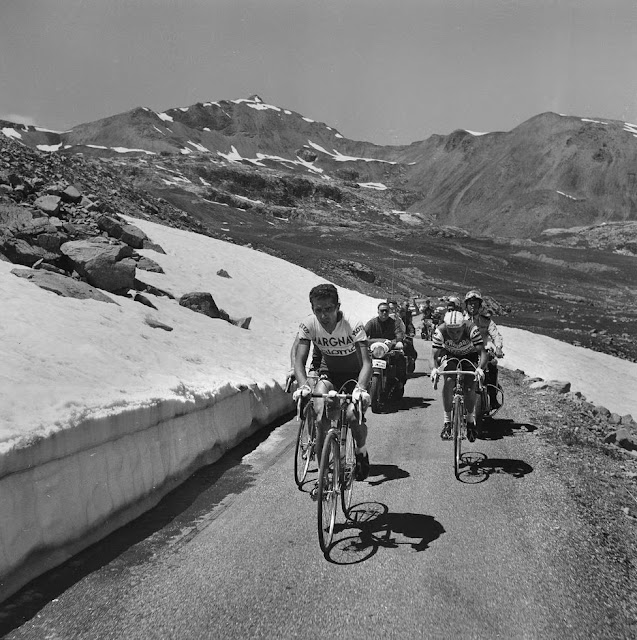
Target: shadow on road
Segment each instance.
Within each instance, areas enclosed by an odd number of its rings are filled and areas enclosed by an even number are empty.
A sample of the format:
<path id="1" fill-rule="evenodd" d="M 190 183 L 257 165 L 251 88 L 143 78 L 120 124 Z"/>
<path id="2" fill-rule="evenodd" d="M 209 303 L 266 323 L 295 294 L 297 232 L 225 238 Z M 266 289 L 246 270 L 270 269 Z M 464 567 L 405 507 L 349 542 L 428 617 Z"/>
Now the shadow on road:
<path id="1" fill-rule="evenodd" d="M 403 397 L 401 400 L 388 403 L 381 413 L 388 414 L 417 409 L 425 408 L 429 407 L 432 401 L 431 399 L 419 397 Z"/>
<path id="2" fill-rule="evenodd" d="M 389 481 L 403 479 L 411 476 L 408 472 L 396 465 L 382 464 L 371 464 L 367 483 L 372 486 L 377 486 Z"/>
<path id="3" fill-rule="evenodd" d="M 383 503 L 367 502 L 353 506 L 350 512 L 350 518 L 347 522 L 339 524 L 335 530 L 336 535 L 342 534 L 333 543 L 325 557 L 331 562 L 338 564 L 354 564 L 362 562 L 374 556 L 380 548 L 397 549 L 403 546 L 408 546 L 417 551 L 423 551 L 429 548 L 430 544 L 446 532 L 442 525 L 432 516 L 413 513 L 391 513 Z"/>
<path id="4" fill-rule="evenodd" d="M 462 467 L 458 480 L 466 484 L 478 484 L 484 482 L 491 476 L 495 474 L 504 474 L 509 475 L 515 478 L 522 478 L 534 470 L 531 465 L 521 460 L 516 459 L 494 458 L 489 458 L 484 454 L 480 452 L 466 452 L 461 455 Z"/>
<path id="5" fill-rule="evenodd" d="M 482 429 L 478 437 L 483 440 L 496 440 L 516 435 L 535 431 L 537 426 L 527 423 L 519 423 L 509 419 L 493 419 L 485 421 L 483 425 Z"/>

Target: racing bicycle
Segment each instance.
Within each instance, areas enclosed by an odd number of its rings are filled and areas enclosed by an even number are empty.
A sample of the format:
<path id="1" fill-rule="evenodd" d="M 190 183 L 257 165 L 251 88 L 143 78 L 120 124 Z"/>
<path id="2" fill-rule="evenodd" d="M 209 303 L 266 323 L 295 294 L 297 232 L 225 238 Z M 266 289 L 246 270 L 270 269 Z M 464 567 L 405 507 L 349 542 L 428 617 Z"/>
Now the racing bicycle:
<path id="1" fill-rule="evenodd" d="M 339 502 L 344 516 L 348 519 L 351 506 L 356 464 L 354 440 L 346 415 L 347 407 L 352 401 L 352 394 L 332 391 L 321 394 L 312 393 L 311 398 L 323 398 L 328 403 L 338 403 L 338 417 L 331 421 L 331 425 L 326 434 L 320 458 L 317 486 L 317 522 L 319 545 L 324 554 L 327 554 L 333 538 Z M 359 425 L 363 422 L 362 399 L 358 401 Z"/>
<path id="2" fill-rule="evenodd" d="M 479 388 L 478 393 L 482 392 L 483 385 L 481 380 L 476 373 L 476 366 L 472 361 L 465 358 L 448 358 L 441 361 L 441 366 L 448 366 L 452 363 L 456 363 L 456 369 L 439 370 L 437 376 L 455 376 L 455 380 L 453 396 L 451 422 L 452 426 L 452 438 L 454 442 L 454 469 L 455 477 L 459 479 L 462 462 L 462 440 L 466 435 L 466 410 L 464 402 L 464 389 L 463 380 L 464 376 L 468 376 L 478 380 L 478 384 Z M 462 370 L 463 363 L 468 363 L 473 370 Z M 434 381 L 434 389 L 437 389 L 438 377 Z"/>

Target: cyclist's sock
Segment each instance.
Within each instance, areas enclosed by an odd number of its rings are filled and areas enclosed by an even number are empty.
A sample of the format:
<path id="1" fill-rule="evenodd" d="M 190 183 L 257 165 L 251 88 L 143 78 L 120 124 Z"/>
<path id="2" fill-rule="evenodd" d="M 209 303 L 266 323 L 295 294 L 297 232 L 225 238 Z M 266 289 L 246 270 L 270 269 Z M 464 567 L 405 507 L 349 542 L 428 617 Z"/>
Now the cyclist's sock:
<path id="1" fill-rule="evenodd" d="M 360 454 L 359 453 L 364 455 L 367 454 L 366 444 L 365 446 L 355 448 L 355 453 L 358 454 Z"/>
<path id="2" fill-rule="evenodd" d="M 451 422 L 451 411 L 444 411 L 444 423 Z"/>
<path id="3" fill-rule="evenodd" d="M 467 413 L 467 422 L 470 423 L 475 423 L 476 419 L 475 410 L 470 413 Z"/>

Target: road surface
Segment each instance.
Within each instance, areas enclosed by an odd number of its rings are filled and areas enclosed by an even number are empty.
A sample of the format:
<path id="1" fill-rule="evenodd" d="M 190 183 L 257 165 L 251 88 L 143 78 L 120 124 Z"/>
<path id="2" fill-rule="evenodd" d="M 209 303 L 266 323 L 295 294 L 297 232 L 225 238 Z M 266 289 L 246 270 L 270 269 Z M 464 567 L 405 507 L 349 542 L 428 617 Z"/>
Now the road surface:
<path id="1" fill-rule="evenodd" d="M 506 407 L 496 429 L 467 447 L 479 465 L 456 481 L 452 463 L 452 443 L 438 438 L 442 423 L 440 391 L 434 392 L 428 378 L 430 343 L 414 342 L 420 355 L 415 376 L 408 382 L 404 399 L 388 414 L 368 414 L 371 473 L 367 481 L 355 484 L 354 510 L 365 525 L 341 525 L 327 560 L 318 547 L 316 528 L 316 505 L 309 497 L 311 482 L 300 492 L 293 482 L 293 446 L 297 425 L 295 419 L 275 427 L 198 473 L 146 515 L 39 580 L 0 607 L 0 622 L 8 638 L 372 638 L 613 638 L 601 590 L 578 549 L 579 516 L 563 487 L 544 464 L 532 425 L 507 420 Z"/>

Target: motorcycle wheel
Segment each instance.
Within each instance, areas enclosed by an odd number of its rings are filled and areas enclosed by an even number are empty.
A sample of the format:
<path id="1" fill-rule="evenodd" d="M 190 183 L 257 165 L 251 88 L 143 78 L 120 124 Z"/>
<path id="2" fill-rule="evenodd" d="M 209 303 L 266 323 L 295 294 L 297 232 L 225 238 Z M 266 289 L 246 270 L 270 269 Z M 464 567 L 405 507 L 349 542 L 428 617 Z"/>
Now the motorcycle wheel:
<path id="1" fill-rule="evenodd" d="M 394 388 L 392 392 L 392 400 L 397 401 L 401 400 L 403 398 L 404 394 L 404 384 L 398 383 L 394 386 Z"/>
<path id="2" fill-rule="evenodd" d="M 382 410 L 380 377 L 374 376 L 371 381 L 370 389 L 369 391 L 371 399 L 371 409 L 373 413 L 380 413 Z"/>

